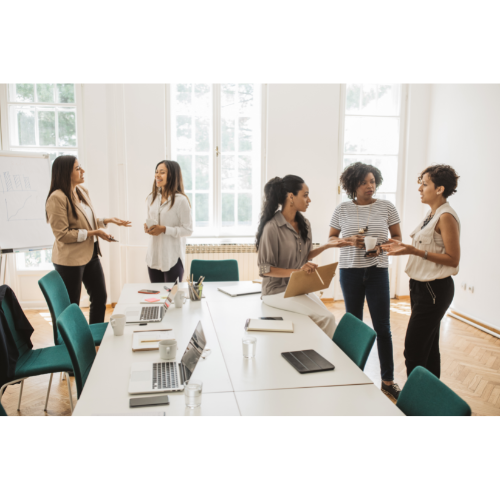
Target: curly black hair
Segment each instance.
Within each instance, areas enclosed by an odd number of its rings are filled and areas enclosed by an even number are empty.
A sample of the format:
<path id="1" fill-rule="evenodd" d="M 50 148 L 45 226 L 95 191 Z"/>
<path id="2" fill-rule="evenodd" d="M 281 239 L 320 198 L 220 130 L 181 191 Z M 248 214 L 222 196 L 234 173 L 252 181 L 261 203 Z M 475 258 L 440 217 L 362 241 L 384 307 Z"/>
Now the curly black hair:
<path id="1" fill-rule="evenodd" d="M 351 200 L 356 198 L 356 191 L 363 182 L 367 174 L 371 173 L 375 176 L 376 189 L 383 183 L 383 178 L 380 170 L 376 167 L 359 162 L 355 162 L 347 167 L 343 172 L 340 178 L 341 186 Z"/>
<path id="2" fill-rule="evenodd" d="M 447 198 L 457 192 L 458 181 L 459 177 L 456 172 L 451 166 L 443 164 L 438 164 L 427 167 L 424 171 L 422 171 L 418 178 L 418 182 L 421 183 L 423 179 L 424 174 L 428 174 L 430 178 L 436 187 L 444 187 L 443 197 Z"/>

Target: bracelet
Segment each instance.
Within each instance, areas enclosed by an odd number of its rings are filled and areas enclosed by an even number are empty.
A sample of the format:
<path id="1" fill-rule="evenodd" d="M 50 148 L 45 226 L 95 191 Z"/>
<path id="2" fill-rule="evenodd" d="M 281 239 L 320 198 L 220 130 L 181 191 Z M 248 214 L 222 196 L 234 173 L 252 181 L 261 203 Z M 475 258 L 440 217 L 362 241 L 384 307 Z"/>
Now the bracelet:
<path id="1" fill-rule="evenodd" d="M 428 258 L 428 251 L 425 251 L 425 253 L 423 257 L 426 261 Z"/>

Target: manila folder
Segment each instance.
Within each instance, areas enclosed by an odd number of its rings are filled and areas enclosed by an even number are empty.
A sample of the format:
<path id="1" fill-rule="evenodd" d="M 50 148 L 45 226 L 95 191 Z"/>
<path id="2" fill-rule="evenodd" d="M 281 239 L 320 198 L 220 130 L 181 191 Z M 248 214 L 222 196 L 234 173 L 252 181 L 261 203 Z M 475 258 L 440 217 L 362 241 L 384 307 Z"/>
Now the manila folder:
<path id="1" fill-rule="evenodd" d="M 285 292 L 284 298 L 287 298 L 302 295 L 318 291 L 328 288 L 335 274 L 339 262 L 316 268 L 324 283 L 323 285 L 316 272 L 309 274 L 303 271 L 299 271 L 292 273 Z"/>

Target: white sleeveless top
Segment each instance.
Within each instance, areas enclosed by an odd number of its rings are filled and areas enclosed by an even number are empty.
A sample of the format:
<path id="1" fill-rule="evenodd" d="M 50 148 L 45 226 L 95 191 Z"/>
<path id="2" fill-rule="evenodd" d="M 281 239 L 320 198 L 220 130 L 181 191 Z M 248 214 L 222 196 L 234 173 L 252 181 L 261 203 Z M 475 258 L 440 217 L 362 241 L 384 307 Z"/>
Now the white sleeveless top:
<path id="1" fill-rule="evenodd" d="M 447 202 L 437 209 L 435 214 L 431 221 L 422 229 L 423 220 L 411 234 L 413 246 L 417 249 L 431 253 L 436 253 L 445 254 L 445 248 L 441 235 L 436 232 L 435 228 L 440 218 L 443 213 L 450 213 L 457 220 L 459 228 L 459 235 L 461 227 L 459 218 L 457 214 L 451 207 Z M 410 255 L 405 271 L 409 277 L 417 281 L 427 282 L 452 276 L 457 275 L 459 271 L 459 267 L 453 268 L 452 267 L 434 263 L 415 255 Z M 427 218 L 431 211 L 428 211 L 425 218 Z"/>

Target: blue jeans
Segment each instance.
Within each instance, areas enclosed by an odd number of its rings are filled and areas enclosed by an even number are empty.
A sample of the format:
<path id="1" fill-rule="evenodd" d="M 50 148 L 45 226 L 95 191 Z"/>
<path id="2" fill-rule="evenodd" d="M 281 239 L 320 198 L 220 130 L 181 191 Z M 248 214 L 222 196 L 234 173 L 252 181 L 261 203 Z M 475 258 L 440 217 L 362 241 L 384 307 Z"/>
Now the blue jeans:
<path id="1" fill-rule="evenodd" d="M 340 283 L 345 301 L 346 311 L 352 314 L 359 319 L 363 321 L 363 311 L 365 296 L 367 301 L 374 329 L 377 334 L 377 344 L 381 370 L 382 381 L 394 381 L 394 368 L 392 339 L 390 327 L 390 296 L 388 268 L 381 268 L 373 266 L 366 268 L 354 268 L 340 269 Z"/>

